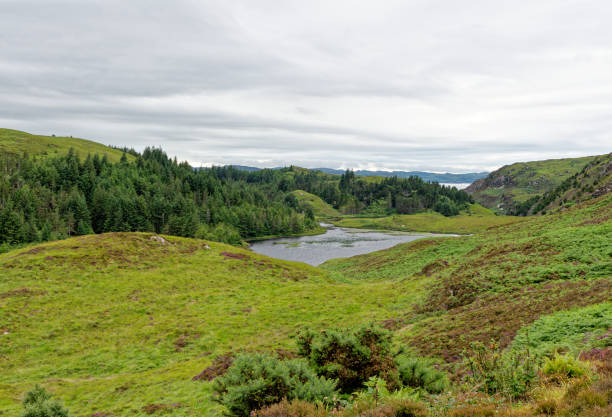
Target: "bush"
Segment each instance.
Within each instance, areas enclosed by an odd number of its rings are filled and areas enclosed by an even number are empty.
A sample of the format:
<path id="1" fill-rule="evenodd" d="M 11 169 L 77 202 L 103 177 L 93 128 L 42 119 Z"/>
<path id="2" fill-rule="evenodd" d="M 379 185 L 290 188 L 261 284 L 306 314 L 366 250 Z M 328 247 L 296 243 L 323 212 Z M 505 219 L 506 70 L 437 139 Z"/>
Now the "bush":
<path id="1" fill-rule="evenodd" d="M 418 357 L 410 357 L 402 355 L 396 358 L 396 362 L 398 366 L 399 377 L 402 385 L 415 388 L 422 388 L 431 393 L 440 393 L 447 389 L 449 384 L 449 380 L 445 373 L 438 370 L 434 367 L 432 362 L 424 358 Z"/>
<path id="2" fill-rule="evenodd" d="M 542 373 L 559 382 L 569 379 L 581 377 L 586 374 L 586 367 L 581 362 L 570 356 L 555 355 L 555 357 L 551 359 L 547 359 L 542 368 Z"/>
<path id="3" fill-rule="evenodd" d="M 481 384 L 481 390 L 489 394 L 498 393 L 512 399 L 523 398 L 536 380 L 536 368 L 535 361 L 527 352 L 513 351 L 502 353 L 497 345 L 493 345 L 489 348 L 480 343 L 472 343 L 472 355 L 466 358 L 466 362 L 471 374 L 472 383 Z"/>
<path id="4" fill-rule="evenodd" d="M 335 382 L 318 376 L 314 372 L 305 361 L 297 359 L 286 361 L 282 361 L 268 354 L 239 355 L 224 376 L 215 379 L 213 388 L 218 396 L 217 401 L 224 405 L 231 416 L 248 416 L 250 412 L 275 403 L 279 403 L 284 399 L 291 400 L 296 399 L 308 401 L 331 401 L 335 393 Z"/>
<path id="5" fill-rule="evenodd" d="M 347 329 L 323 331 L 316 333 L 307 330 L 298 335 L 298 354 L 308 360 L 318 374 L 338 381 L 338 388 L 344 393 L 350 393 L 363 387 L 364 382 L 375 375 L 387 381 L 390 390 L 399 387 L 396 364 L 394 362 L 391 347 L 392 332 L 377 326 L 373 325 L 351 330 Z"/>
<path id="6" fill-rule="evenodd" d="M 34 389 L 28 392 L 23 402 L 24 410 L 21 417 L 69 417 L 70 415 L 69 411 L 62 406 L 62 404 L 57 401 L 51 399 L 52 396 L 43 388 L 37 385 L 36 385 Z"/>

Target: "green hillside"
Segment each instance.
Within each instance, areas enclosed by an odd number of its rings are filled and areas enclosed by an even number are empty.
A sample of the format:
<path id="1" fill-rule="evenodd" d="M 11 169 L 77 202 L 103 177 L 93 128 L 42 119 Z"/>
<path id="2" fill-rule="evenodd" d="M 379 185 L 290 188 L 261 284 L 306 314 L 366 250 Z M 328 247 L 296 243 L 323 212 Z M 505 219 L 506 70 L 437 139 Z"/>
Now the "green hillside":
<path id="1" fill-rule="evenodd" d="M 83 139 L 68 137 L 45 136 L 35 135 L 20 131 L 2 128 L 0 128 L 0 153 L 20 154 L 27 153 L 31 155 L 51 156 L 61 154 L 66 154 L 71 147 L 82 157 L 92 154 L 106 155 L 110 162 L 118 162 L 122 156 L 123 152 L 95 142 Z M 130 161 L 135 158 L 131 155 L 126 155 Z"/>
<path id="2" fill-rule="evenodd" d="M 424 302 L 411 311 L 398 311 L 394 317 L 400 338 L 424 354 L 441 357 L 448 361 L 457 361 L 471 341 L 499 341 L 503 347 L 510 343 L 518 330 L 544 314 L 573 307 L 612 300 L 612 195 L 608 194 L 554 215 L 530 217 L 519 223 L 493 227 L 472 236 L 426 240 L 400 245 L 390 249 L 346 259 L 329 260 L 321 268 L 355 279 L 401 282 L 426 279 L 427 295 Z M 415 315 L 416 310 L 423 315 Z"/>
<path id="3" fill-rule="evenodd" d="M 310 208 L 313 212 L 316 217 L 338 217 L 342 214 L 339 212 L 319 197 L 315 195 L 302 190 L 296 190 L 291 193 L 297 198 L 299 203 L 304 205 Z"/>
<path id="4" fill-rule="evenodd" d="M 532 197 L 548 192 L 558 186 L 566 179 L 577 173 L 590 162 L 597 156 L 581 157 L 517 163 L 505 166 L 491 173 L 485 178 L 476 181 L 465 190 L 472 195 L 476 202 L 486 207 L 505 213 L 512 213 L 516 205 L 525 201 Z"/>
<path id="5" fill-rule="evenodd" d="M 220 415 L 220 406 L 211 401 L 212 383 L 191 380 L 220 355 L 240 351 L 296 349 L 291 335 L 308 325 L 316 329 L 378 322 L 394 330 L 397 339 L 424 355 L 442 359 L 448 363 L 458 362 L 471 341 L 499 341 L 503 347 L 511 344 L 515 334 L 541 316 L 563 310 L 612 301 L 612 195 L 606 195 L 552 215 L 531 217 L 517 224 L 502 225 L 471 236 L 422 240 L 371 254 L 326 262 L 321 268 L 275 260 L 220 243 L 140 233 L 120 233 L 85 236 L 16 250 L 0 255 L 0 330 L 0 357 L 4 363 L 0 379 L 0 411 L 17 416 L 24 393 L 38 382 L 53 392 L 78 416 L 105 415 L 123 416 L 146 415 L 153 409 L 173 416 Z"/>

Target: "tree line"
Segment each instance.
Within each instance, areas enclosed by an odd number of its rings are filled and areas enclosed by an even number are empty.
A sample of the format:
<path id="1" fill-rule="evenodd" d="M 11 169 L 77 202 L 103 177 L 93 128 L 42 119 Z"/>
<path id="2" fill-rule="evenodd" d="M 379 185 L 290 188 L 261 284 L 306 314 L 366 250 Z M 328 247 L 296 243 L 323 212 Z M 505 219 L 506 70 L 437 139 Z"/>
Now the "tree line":
<path id="1" fill-rule="evenodd" d="M 425 182 L 415 176 L 407 179 L 387 178 L 380 181 L 364 181 L 349 170 L 339 177 L 294 167 L 248 172 L 229 167 L 195 169 L 185 162 L 180 163 L 158 148 L 147 148 L 141 153 L 126 149 L 136 160 L 129 162 L 125 152 L 119 163 L 110 163 L 106 156 L 90 155 L 82 159 L 72 149 L 65 155 L 45 158 L 4 154 L 0 160 L 0 244 L 11 245 L 30 242 L 54 240 L 83 234 L 125 231 L 143 231 L 237 243 L 244 239 L 275 235 L 296 235 L 318 227 L 312 209 L 302 203 L 290 192 L 300 189 L 313 193 L 343 212 L 353 214 L 364 213 L 368 214 L 411 213 L 432 209 L 446 215 L 456 215 L 472 198 L 466 193 L 453 188 Z"/>

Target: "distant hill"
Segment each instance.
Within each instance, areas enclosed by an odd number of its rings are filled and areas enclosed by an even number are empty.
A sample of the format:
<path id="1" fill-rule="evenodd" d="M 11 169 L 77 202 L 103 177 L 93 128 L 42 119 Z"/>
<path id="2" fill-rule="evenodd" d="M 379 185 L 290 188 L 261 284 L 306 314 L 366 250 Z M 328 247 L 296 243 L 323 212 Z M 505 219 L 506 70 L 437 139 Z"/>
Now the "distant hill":
<path id="1" fill-rule="evenodd" d="M 118 162 L 123 154 L 122 150 L 112 148 L 99 143 L 88 140 L 70 137 L 63 137 L 35 135 L 16 130 L 0 128 L 0 153 L 19 154 L 27 153 L 31 155 L 50 156 L 68 153 L 69 149 L 73 148 L 82 158 L 87 156 L 87 154 L 95 154 L 106 155 L 110 162 Z M 129 160 L 135 159 L 132 155 L 127 154 Z"/>
<path id="2" fill-rule="evenodd" d="M 475 201 L 484 206 L 505 213 L 512 213 L 518 205 L 530 199 L 552 190 L 568 178 L 579 172 L 589 163 L 595 160 L 597 156 L 557 159 L 528 162 L 523 162 L 507 165 L 491 173 L 485 178 L 479 179 L 464 190 L 472 195 Z"/>
<path id="3" fill-rule="evenodd" d="M 382 171 L 354 170 L 355 175 L 367 177 L 373 176 L 407 178 L 411 176 L 416 176 L 426 181 L 433 182 L 457 184 L 466 183 L 471 183 L 488 175 L 488 172 L 468 173 L 464 174 L 442 173 L 435 173 L 419 171 Z M 346 170 L 327 168 L 311 168 L 314 170 L 334 175 L 342 175 Z M 234 168 L 250 172 L 259 170 L 262 168 L 238 165 L 230 165 Z M 279 166 L 271 169 L 281 169 Z"/>

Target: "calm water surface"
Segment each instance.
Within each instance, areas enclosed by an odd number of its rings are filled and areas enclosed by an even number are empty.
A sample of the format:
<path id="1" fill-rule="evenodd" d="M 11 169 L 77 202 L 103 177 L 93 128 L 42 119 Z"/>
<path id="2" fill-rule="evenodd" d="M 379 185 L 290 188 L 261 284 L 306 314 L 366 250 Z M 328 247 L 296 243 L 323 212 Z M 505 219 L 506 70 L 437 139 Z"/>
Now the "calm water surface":
<path id="1" fill-rule="evenodd" d="M 330 259 L 358 255 L 389 248 L 398 244 L 434 236 L 455 236 L 423 233 L 385 232 L 359 229 L 335 227 L 331 225 L 321 224 L 329 229 L 322 235 L 273 239 L 254 242 L 249 248 L 255 252 L 279 259 L 302 262 L 316 266 Z"/>

